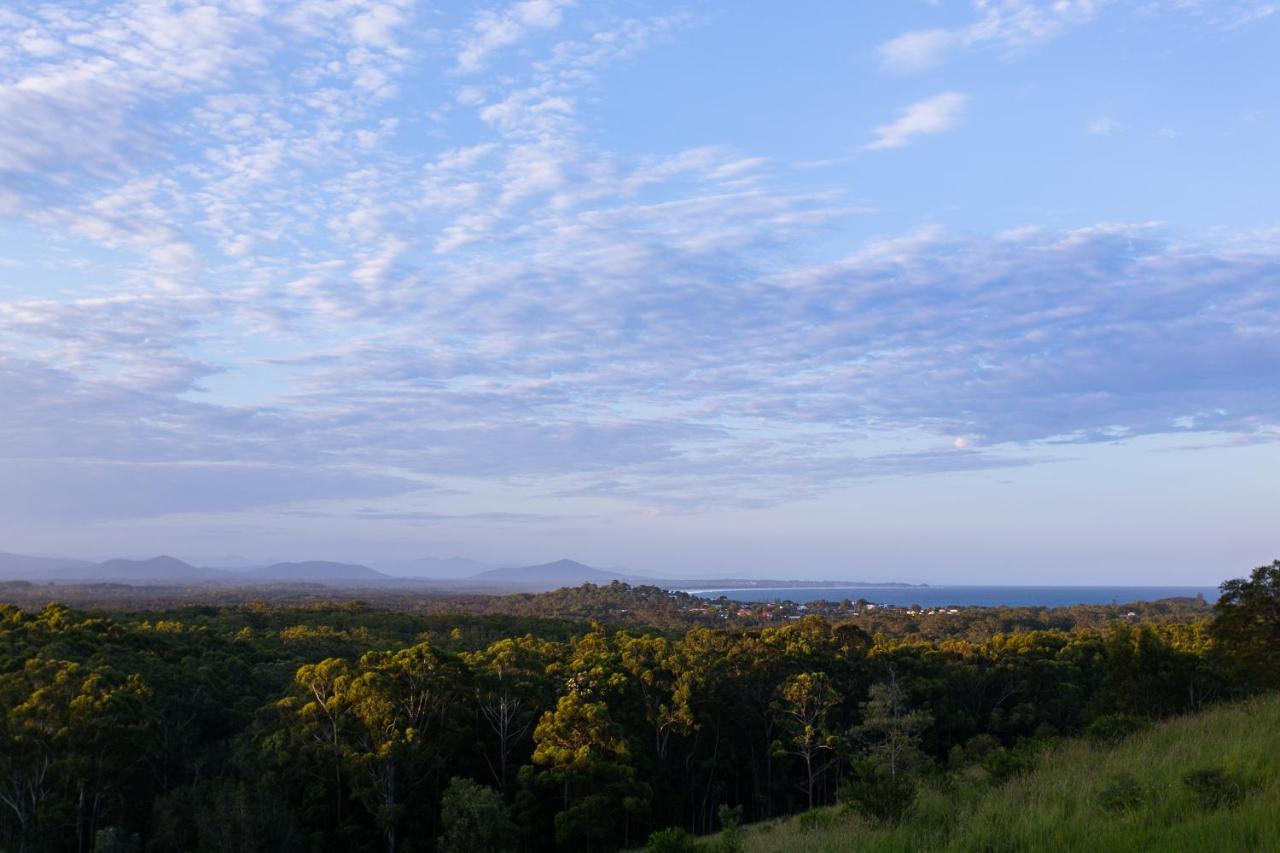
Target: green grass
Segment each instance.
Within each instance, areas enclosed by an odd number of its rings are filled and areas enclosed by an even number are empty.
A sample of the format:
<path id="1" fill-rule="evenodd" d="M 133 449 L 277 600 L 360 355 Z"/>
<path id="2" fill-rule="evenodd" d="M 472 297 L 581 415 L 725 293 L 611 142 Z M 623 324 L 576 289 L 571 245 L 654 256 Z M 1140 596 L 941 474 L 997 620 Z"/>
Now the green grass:
<path id="1" fill-rule="evenodd" d="M 845 851 L 970 851 L 988 853 L 1015 853 L 1021 851 L 1177 851 L 1181 853 L 1280 850 L 1280 697 L 1270 696 L 1163 723 L 1116 744 L 1076 740 L 1063 742 L 1048 750 L 1036 771 L 994 787 L 976 767 L 944 784 L 924 788 L 912 813 L 897 827 L 880 827 L 834 807 L 743 828 L 746 853 Z M 1236 805 L 1205 806 L 1183 778 L 1188 772 L 1221 767 L 1245 781 L 1245 794 Z M 1106 809 L 1102 792 L 1109 787 L 1125 792 Z"/>

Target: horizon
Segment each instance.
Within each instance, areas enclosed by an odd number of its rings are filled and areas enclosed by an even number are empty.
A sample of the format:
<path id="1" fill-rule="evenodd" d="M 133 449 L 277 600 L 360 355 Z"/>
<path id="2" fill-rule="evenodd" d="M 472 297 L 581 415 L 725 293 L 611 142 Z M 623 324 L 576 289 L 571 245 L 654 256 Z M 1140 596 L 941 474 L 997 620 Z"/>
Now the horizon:
<path id="1" fill-rule="evenodd" d="M 1277 6 L 1262 2 L 976 2 L 747 8 L 715 0 L 672 2 L 525 0 L 487 5 L 386 2 L 16 3 L 0 13 L 0 551 L 26 555 L 197 554 L 375 564 L 449 553 L 499 568 L 573 559 L 593 567 L 664 578 L 877 579 L 937 585 L 1214 587 L 1280 555 L 1280 255 Z"/>
<path id="2" fill-rule="evenodd" d="M 1178 583 L 1147 583 L 1114 581 L 1110 583 L 1047 583 L 978 582 L 963 580 L 934 581 L 907 578 L 846 575 L 842 577 L 761 572 L 736 575 L 731 571 L 673 574 L 621 566 L 595 566 L 567 557 L 537 562 L 487 563 L 459 555 L 443 557 L 429 556 L 401 560 L 337 561 L 321 557 L 273 558 L 254 559 L 236 555 L 204 558 L 178 554 L 130 554 L 74 556 L 63 554 L 18 554 L 0 549 L 0 558 L 13 556 L 52 560 L 62 559 L 98 564 L 116 561 L 143 563 L 159 560 L 177 560 L 193 568 L 214 569 L 232 574 L 284 564 L 324 563 L 369 568 L 396 580 L 463 581 L 499 570 L 524 570 L 558 566 L 567 563 L 592 571 L 619 575 L 626 582 L 634 584 L 649 581 L 714 581 L 718 583 L 737 581 L 778 581 L 771 587 L 697 587 L 700 593 L 743 591 L 758 589 L 789 589 L 787 582 L 804 584 L 801 588 L 811 590 L 860 588 L 877 589 L 926 587 L 939 588 L 1149 589 L 1218 590 L 1224 580 Z M 390 572 L 391 567 L 406 569 L 406 564 L 457 562 L 470 563 L 474 573 L 442 574 Z M 20 579 L 42 580 L 34 574 Z M 351 582 L 339 582 L 339 586 L 349 586 Z M 0 580 L 4 573 L 0 565 Z"/>

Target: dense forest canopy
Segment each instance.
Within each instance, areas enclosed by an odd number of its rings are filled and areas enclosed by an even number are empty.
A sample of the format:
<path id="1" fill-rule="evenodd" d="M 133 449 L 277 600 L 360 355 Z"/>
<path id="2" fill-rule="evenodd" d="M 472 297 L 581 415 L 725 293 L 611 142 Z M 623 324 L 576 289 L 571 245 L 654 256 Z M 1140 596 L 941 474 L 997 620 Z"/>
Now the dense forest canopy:
<path id="1" fill-rule="evenodd" d="M 1211 610 L 1192 601 L 1055 610 L 974 608 L 941 620 L 901 612 L 855 615 L 836 603 L 796 618 L 702 609 L 701 601 L 651 588 L 589 586 L 537 596 L 390 606 L 366 601 L 167 604 L 140 611 L 115 598 L 107 611 L 0 605 L 0 848 L 19 850 L 604 850 L 637 845 L 665 826 L 695 833 L 792 812 L 841 798 L 895 820 L 894 809 L 909 808 L 915 778 L 966 762 L 979 762 L 993 775 L 1016 772 L 1036 741 L 1088 731 L 1105 735 L 1278 684 L 1273 656 L 1280 630 L 1279 561 L 1223 586 L 1224 598 Z"/>

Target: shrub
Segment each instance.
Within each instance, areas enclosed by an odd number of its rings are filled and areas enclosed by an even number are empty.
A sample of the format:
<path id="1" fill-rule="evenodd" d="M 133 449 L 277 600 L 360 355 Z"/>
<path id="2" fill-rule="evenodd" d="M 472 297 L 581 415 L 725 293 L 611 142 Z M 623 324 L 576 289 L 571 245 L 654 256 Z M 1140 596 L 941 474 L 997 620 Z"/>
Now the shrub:
<path id="1" fill-rule="evenodd" d="M 96 832 L 93 849 L 102 853 L 139 853 L 142 849 L 140 838 L 137 833 L 127 833 L 118 827 L 113 826 L 100 829 Z"/>
<path id="2" fill-rule="evenodd" d="M 1243 800 L 1247 792 L 1247 782 L 1241 774 L 1229 771 L 1221 767 L 1213 767 L 1187 772 L 1182 778 L 1183 783 L 1192 791 L 1201 807 L 1211 810 L 1236 806 Z"/>
<path id="3" fill-rule="evenodd" d="M 1097 795 L 1097 804 L 1104 810 L 1111 813 L 1122 813 L 1134 811 L 1140 808 L 1149 800 L 1150 791 L 1131 774 L 1122 773 L 1109 782 Z"/>
<path id="4" fill-rule="evenodd" d="M 1086 728 L 1086 734 L 1090 737 L 1097 740 L 1112 742 L 1120 740 L 1149 727 L 1150 722 L 1142 718 L 1126 714 L 1111 714 L 1098 717 Z"/>
<path id="5" fill-rule="evenodd" d="M 719 806 L 718 815 L 722 830 L 720 835 L 710 847 L 710 853 L 739 853 L 743 850 L 742 831 L 740 827 L 743 815 L 743 810 L 742 806 L 732 807 L 726 804 Z"/>
<path id="6" fill-rule="evenodd" d="M 913 805 L 917 796 L 918 786 L 915 779 L 905 774 L 891 775 L 887 769 L 869 761 L 863 760 L 854 764 L 850 775 L 842 781 L 837 791 L 837 798 L 845 808 L 858 812 L 878 822 L 892 824 L 899 823 Z"/>
<path id="7" fill-rule="evenodd" d="M 655 832 L 649 836 L 644 849 L 648 853 L 696 853 L 704 848 L 690 833 L 679 827 L 669 827 Z"/>
<path id="8" fill-rule="evenodd" d="M 948 762 L 953 768 L 957 768 L 979 763 L 989 753 L 1001 747 L 999 741 L 989 734 L 983 733 L 970 738 L 964 745 L 957 744 L 952 747 L 948 755 Z"/>
<path id="9" fill-rule="evenodd" d="M 797 819 L 798 828 L 803 832 L 810 832 L 831 826 L 836 820 L 836 814 L 826 810 L 810 810 L 800 814 Z"/>
<path id="10" fill-rule="evenodd" d="M 444 791 L 441 802 L 441 821 L 445 831 L 438 841 L 438 849 L 445 853 L 504 853 L 515 849 L 519 833 L 510 818 L 508 809 L 501 795 L 495 790 L 466 778 L 454 777 Z"/>
<path id="11" fill-rule="evenodd" d="M 1038 742 L 1023 740 L 1011 748 L 999 747 L 989 751 L 982 758 L 982 766 L 989 774 L 994 783 L 999 784 L 1009 779 L 1031 772 L 1039 762 L 1041 746 Z"/>

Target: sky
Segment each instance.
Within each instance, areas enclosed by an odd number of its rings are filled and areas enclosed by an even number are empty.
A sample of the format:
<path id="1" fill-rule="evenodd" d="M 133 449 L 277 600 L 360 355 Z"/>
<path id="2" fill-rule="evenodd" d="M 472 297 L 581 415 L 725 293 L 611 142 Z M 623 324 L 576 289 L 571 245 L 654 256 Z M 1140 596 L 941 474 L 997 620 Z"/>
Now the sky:
<path id="1" fill-rule="evenodd" d="M 118 0 L 104 3 L 9 0 L 0 10 L 0 551 L 97 557 L 125 554 L 373 561 L 456 554 L 507 565 L 563 558 L 651 573 L 990 583 L 1215 584 L 1280 555 L 1280 4 L 1258 0 L 973 0 L 785 3 L 526 0 L 505 4 L 335 0 Z"/>

